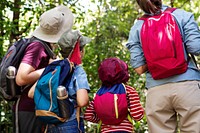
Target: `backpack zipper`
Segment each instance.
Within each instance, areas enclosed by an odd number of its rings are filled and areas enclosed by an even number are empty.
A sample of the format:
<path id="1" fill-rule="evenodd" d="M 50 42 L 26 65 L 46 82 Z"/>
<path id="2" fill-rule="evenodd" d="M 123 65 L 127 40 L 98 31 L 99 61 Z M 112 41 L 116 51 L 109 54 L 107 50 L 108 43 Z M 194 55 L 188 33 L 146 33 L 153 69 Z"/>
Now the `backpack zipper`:
<path id="1" fill-rule="evenodd" d="M 115 113 L 117 120 L 119 116 L 118 115 L 118 107 L 117 102 L 118 98 L 117 94 L 114 94 L 114 101 Z"/>
<path id="2" fill-rule="evenodd" d="M 51 83 L 52 79 L 54 76 L 53 74 L 49 81 L 49 83 L 50 95 L 49 94 L 50 98 L 50 106 L 48 111 L 50 111 L 52 108 L 52 102 L 53 104 L 52 95 L 52 88 Z"/>

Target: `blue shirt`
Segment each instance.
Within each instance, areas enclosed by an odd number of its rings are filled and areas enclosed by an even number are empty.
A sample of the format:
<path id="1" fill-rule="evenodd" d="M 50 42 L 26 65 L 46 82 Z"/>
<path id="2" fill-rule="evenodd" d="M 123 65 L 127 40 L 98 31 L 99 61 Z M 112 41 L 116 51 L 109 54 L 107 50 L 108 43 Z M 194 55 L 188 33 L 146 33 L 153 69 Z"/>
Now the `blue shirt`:
<path id="1" fill-rule="evenodd" d="M 200 53 L 200 32 L 198 26 L 199 25 L 195 22 L 193 14 L 180 9 L 176 9 L 172 14 L 175 18 L 178 23 L 184 42 L 187 52 L 195 55 L 199 55 Z M 141 42 L 140 32 L 143 22 L 143 20 L 137 20 L 136 22 L 131 28 L 129 35 L 128 44 L 127 42 L 126 46 L 129 50 L 131 55 L 130 56 L 131 60 L 130 61 L 132 67 L 135 68 L 139 67 L 147 63 L 146 62 L 143 52 Z M 200 71 L 196 68 L 195 64 L 191 59 L 188 64 L 188 68 L 186 72 L 182 74 L 163 79 L 158 80 L 154 80 L 149 72 L 146 72 L 146 87 L 149 88 L 160 85 L 172 82 L 176 82 L 190 80 L 200 80 Z M 163 11 L 168 7 L 164 5 L 163 4 L 162 11 Z M 187 59 L 187 55 L 185 55 L 186 57 Z"/>
<path id="2" fill-rule="evenodd" d="M 77 65 L 72 76 L 72 78 L 68 88 L 69 89 L 68 92 L 70 96 L 75 97 L 76 97 L 76 92 L 80 89 L 85 89 L 89 91 L 90 91 L 90 89 L 89 84 L 87 79 L 87 75 L 82 66 L 79 65 L 78 67 Z M 76 118 L 76 108 L 73 114 L 69 120 L 68 121 L 72 120 Z M 76 106 L 77 102 L 76 99 L 75 101 L 73 101 Z"/>

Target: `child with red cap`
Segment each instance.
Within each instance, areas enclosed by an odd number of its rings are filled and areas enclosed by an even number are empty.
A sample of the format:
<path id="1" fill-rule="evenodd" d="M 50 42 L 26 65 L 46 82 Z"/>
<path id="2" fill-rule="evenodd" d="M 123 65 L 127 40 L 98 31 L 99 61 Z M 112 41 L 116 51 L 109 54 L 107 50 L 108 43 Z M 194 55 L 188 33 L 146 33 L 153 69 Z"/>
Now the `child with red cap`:
<path id="1" fill-rule="evenodd" d="M 85 120 L 95 123 L 99 123 L 99 126 L 101 126 L 101 128 L 100 132 L 105 133 L 130 133 L 134 132 L 133 122 L 132 119 L 136 120 L 138 121 L 142 119 L 144 115 L 144 110 L 141 104 L 140 105 L 140 100 L 138 94 L 134 88 L 130 86 L 126 85 L 126 83 L 129 79 L 128 67 L 126 63 L 123 61 L 117 58 L 108 58 L 103 61 L 100 65 L 98 71 L 99 77 L 102 82 L 102 87 L 98 90 L 96 95 L 93 101 L 91 101 L 85 112 L 84 117 Z M 112 108 L 112 101 L 115 103 L 119 104 Z M 118 94 L 114 96 L 114 102 L 112 96 L 111 92 L 112 93 L 118 93 Z M 113 118 L 113 116 L 116 112 L 116 118 Z M 112 110 L 115 110 L 114 113 L 112 113 Z M 125 99 L 123 99 L 123 94 L 125 97 Z M 100 98 L 98 98 L 102 96 L 104 97 Z M 122 107 L 120 109 L 120 106 L 124 106 Z"/>

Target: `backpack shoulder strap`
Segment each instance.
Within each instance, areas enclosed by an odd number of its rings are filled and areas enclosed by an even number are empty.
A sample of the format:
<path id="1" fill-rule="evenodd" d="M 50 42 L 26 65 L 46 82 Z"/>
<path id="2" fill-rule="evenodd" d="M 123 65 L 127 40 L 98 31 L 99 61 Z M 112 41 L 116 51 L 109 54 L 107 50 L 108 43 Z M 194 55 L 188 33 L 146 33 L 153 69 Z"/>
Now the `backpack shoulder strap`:
<path id="1" fill-rule="evenodd" d="M 167 7 L 164 12 L 170 12 L 171 13 L 177 9 L 178 8 L 168 7 Z M 145 14 L 143 16 L 138 19 L 141 20 L 145 20 L 150 17 L 152 16 Z"/>
<path id="2" fill-rule="evenodd" d="M 140 20 L 144 20 L 144 21 L 148 19 L 150 16 L 145 14 L 141 17 L 137 19 Z"/>
<path id="3" fill-rule="evenodd" d="M 77 106 L 76 117 L 78 124 L 78 128 L 80 131 L 80 117 L 81 109 L 82 108 L 78 107 Z"/>
<path id="4" fill-rule="evenodd" d="M 31 38 L 31 41 L 29 42 L 39 42 L 43 45 L 49 56 L 53 59 L 57 58 L 55 56 L 55 55 L 49 46 L 43 41 L 35 38 Z"/>
<path id="5" fill-rule="evenodd" d="M 124 88 L 126 94 L 127 94 L 126 85 L 123 83 L 121 83 Z"/>
<path id="6" fill-rule="evenodd" d="M 178 8 L 169 7 L 167 8 L 166 9 L 164 12 L 170 12 L 171 13 L 177 9 Z"/>
<path id="7" fill-rule="evenodd" d="M 166 12 L 170 12 L 171 13 L 177 9 L 178 8 L 169 7 L 164 11 Z M 194 55 L 193 54 L 189 54 L 192 59 L 194 62 L 197 68 L 198 68 L 197 62 Z M 185 47 L 186 53 L 187 51 Z"/>

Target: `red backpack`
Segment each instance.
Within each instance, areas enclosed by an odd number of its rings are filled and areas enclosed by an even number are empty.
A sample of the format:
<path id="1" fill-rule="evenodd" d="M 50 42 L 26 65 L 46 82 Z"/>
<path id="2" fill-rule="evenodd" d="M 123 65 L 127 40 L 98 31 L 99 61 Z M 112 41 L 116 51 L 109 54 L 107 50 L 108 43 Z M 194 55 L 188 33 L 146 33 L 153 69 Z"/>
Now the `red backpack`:
<path id="1" fill-rule="evenodd" d="M 94 109 L 97 115 L 104 124 L 113 125 L 117 125 L 121 123 L 124 119 L 128 117 L 128 102 L 126 97 L 126 93 L 125 86 L 122 84 L 115 84 L 114 86 L 110 87 L 102 86 L 98 91 L 94 99 Z"/>
<path id="2" fill-rule="evenodd" d="M 102 87 L 98 90 L 94 99 L 94 109 L 97 115 L 104 124 L 112 125 L 116 125 L 120 123 L 126 118 L 128 117 L 128 102 L 126 96 L 126 92 L 125 85 L 122 83 L 125 83 L 129 80 L 128 65 L 123 61 L 117 58 L 112 57 L 114 58 L 108 58 L 103 61 L 100 65 L 98 71 L 99 77 L 102 82 Z"/>
<path id="3" fill-rule="evenodd" d="M 138 19 L 143 20 L 144 20 L 144 23 L 142 27 L 140 35 L 141 35 L 142 48 L 145 56 L 148 68 L 149 71 L 154 79 L 161 79 L 180 74 L 185 72 L 187 69 L 188 64 L 184 56 L 184 50 L 182 37 L 177 23 L 176 22 L 175 18 L 174 18 L 171 13 L 177 8 L 167 8 L 165 11 L 158 15 L 153 16 L 149 16 L 145 15 L 142 17 Z"/>

